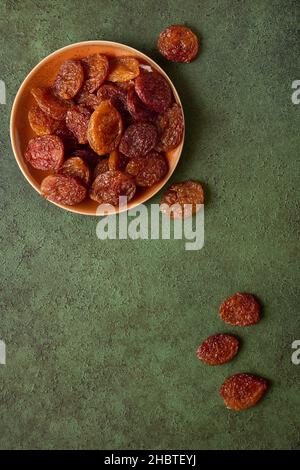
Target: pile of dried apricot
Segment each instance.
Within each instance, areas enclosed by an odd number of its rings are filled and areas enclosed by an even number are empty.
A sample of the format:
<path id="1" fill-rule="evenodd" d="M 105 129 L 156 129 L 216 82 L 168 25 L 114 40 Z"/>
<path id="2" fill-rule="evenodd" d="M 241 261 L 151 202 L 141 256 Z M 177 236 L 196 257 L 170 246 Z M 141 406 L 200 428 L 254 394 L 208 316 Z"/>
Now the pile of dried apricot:
<path id="1" fill-rule="evenodd" d="M 68 60 L 61 65 L 52 86 L 48 88 L 35 88 L 31 90 L 34 100 L 28 115 L 29 123 L 36 136 L 29 141 L 25 153 L 26 161 L 35 168 L 47 172 L 41 184 L 41 195 L 54 202 L 69 205 L 78 204 L 88 197 L 100 204 L 106 203 L 118 206 L 120 196 L 126 196 L 128 201 L 134 197 L 138 187 L 149 188 L 163 179 L 169 171 L 168 162 L 165 153 L 177 147 L 183 139 L 184 123 L 182 109 L 176 102 L 169 84 L 163 76 L 148 65 L 140 63 L 135 57 L 111 57 L 101 54 L 95 54 L 78 60 Z"/>

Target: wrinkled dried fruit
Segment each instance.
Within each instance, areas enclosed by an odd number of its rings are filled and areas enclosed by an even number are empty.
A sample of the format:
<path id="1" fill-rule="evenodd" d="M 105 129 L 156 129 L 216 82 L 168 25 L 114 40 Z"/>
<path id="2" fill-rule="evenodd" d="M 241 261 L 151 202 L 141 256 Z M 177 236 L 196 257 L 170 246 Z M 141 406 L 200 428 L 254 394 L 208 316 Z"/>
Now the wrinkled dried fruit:
<path id="1" fill-rule="evenodd" d="M 45 136 L 35 137 L 29 141 L 25 154 L 25 159 L 35 168 L 41 170 L 55 170 L 59 169 L 62 164 L 64 160 L 64 148 L 62 140 L 58 136 L 50 135 Z"/>
<path id="2" fill-rule="evenodd" d="M 47 135 L 54 133 L 58 127 L 60 123 L 59 121 L 55 120 L 41 110 L 37 103 L 33 103 L 30 109 L 28 114 L 28 118 L 30 125 L 32 129 L 36 134 L 40 136 Z"/>
<path id="3" fill-rule="evenodd" d="M 91 116 L 88 128 L 88 141 L 93 150 L 99 155 L 104 155 L 114 150 L 118 145 L 120 141 L 123 129 L 122 119 L 120 114 L 112 104 L 107 100 L 101 103 Z"/>
<path id="4" fill-rule="evenodd" d="M 124 82 L 135 79 L 140 73 L 139 64 L 138 60 L 132 57 L 116 57 L 110 60 L 110 69 L 108 77 L 108 80 L 112 82 Z"/>
<path id="5" fill-rule="evenodd" d="M 165 156 L 154 151 L 152 151 L 143 157 L 139 157 L 131 159 L 126 167 L 126 172 L 134 177 L 137 185 L 141 187 L 150 187 L 162 180 L 168 171 L 168 164 Z"/>
<path id="6" fill-rule="evenodd" d="M 161 199 L 160 208 L 161 212 L 167 216 L 173 218 L 187 218 L 196 213 L 201 208 L 198 206 L 204 204 L 204 192 L 200 183 L 193 181 L 188 181 L 180 183 L 176 183 L 170 186 Z"/>
<path id="7" fill-rule="evenodd" d="M 101 174 L 105 173 L 110 170 L 109 165 L 109 160 L 108 158 L 104 158 L 104 159 L 99 161 L 96 166 L 93 172 L 93 180 L 95 180 L 98 175 Z"/>
<path id="8" fill-rule="evenodd" d="M 86 90 L 81 90 L 77 95 L 75 100 L 78 105 L 82 105 L 92 110 L 95 110 L 100 103 L 100 101 L 95 93 L 90 93 Z"/>
<path id="9" fill-rule="evenodd" d="M 110 204 L 114 206 L 119 206 L 119 196 L 126 198 L 128 203 L 133 197 L 136 191 L 136 186 L 132 178 L 128 175 L 119 171 L 108 171 L 98 175 L 94 181 L 90 193 L 90 197 L 94 200 L 100 204 Z"/>
<path id="10" fill-rule="evenodd" d="M 170 61 L 177 62 L 189 63 L 197 56 L 199 48 L 198 38 L 190 29 L 182 25 L 172 25 L 161 32 L 158 39 L 158 48 L 161 54 Z"/>
<path id="11" fill-rule="evenodd" d="M 38 105 L 42 110 L 44 112 L 51 117 L 56 120 L 60 121 L 64 119 L 69 108 L 70 104 L 69 102 L 58 97 L 54 95 L 53 90 L 49 88 L 32 88 L 31 93 L 35 99 Z"/>
<path id="12" fill-rule="evenodd" d="M 225 300 L 220 307 L 220 313 L 221 319 L 225 322 L 230 324 L 234 326 L 248 326 L 256 324 L 260 319 L 260 313 L 261 309 L 260 305 L 256 299 L 252 294 L 242 293 L 238 293 L 230 297 Z"/>
<path id="13" fill-rule="evenodd" d="M 127 157 L 117 150 L 114 150 L 109 156 L 108 162 L 109 170 L 124 170 L 129 160 L 128 157 Z"/>
<path id="14" fill-rule="evenodd" d="M 266 380 L 260 377 L 249 374 L 239 373 L 226 379 L 221 388 L 220 393 L 224 401 L 227 408 L 235 410 L 241 410 L 249 408 L 256 405 L 257 403 L 263 396 L 267 390 L 268 384 Z"/>
<path id="15" fill-rule="evenodd" d="M 140 99 L 135 91 L 134 87 L 130 87 L 128 91 L 127 98 L 127 104 L 128 110 L 134 119 L 135 121 L 148 122 L 154 122 L 157 115 L 154 111 L 150 110 Z"/>
<path id="16" fill-rule="evenodd" d="M 183 138 L 184 124 L 182 109 L 178 104 L 174 103 L 165 113 L 157 118 L 157 125 L 159 137 L 158 145 L 157 146 L 157 150 L 166 152 L 171 150 L 175 148 L 179 145 Z"/>
<path id="17" fill-rule="evenodd" d="M 157 142 L 157 131 L 155 126 L 149 123 L 136 123 L 129 126 L 126 130 L 122 137 L 120 142 L 119 149 L 122 153 L 130 158 L 140 157 L 145 155 L 154 148 Z"/>
<path id="18" fill-rule="evenodd" d="M 65 161 L 59 172 L 61 174 L 69 176 L 76 178 L 81 181 L 84 185 L 88 185 L 90 178 L 90 171 L 87 165 L 83 159 L 79 157 L 71 157 Z"/>
<path id="19" fill-rule="evenodd" d="M 47 199 L 51 201 L 59 204 L 72 205 L 77 204 L 81 202 L 86 198 L 87 192 L 86 188 L 75 178 L 68 176 L 59 174 L 57 175 L 52 175 L 48 176 L 42 181 L 41 186 L 41 194 Z"/>
<path id="20" fill-rule="evenodd" d="M 199 347 L 197 351 L 197 357 L 204 362 L 210 365 L 220 365 L 229 362 L 237 353 L 239 346 L 239 341 L 235 336 L 227 334 L 216 334 L 207 338 Z"/>
<path id="21" fill-rule="evenodd" d="M 74 106 L 68 110 L 66 117 L 66 124 L 68 128 L 75 136 L 80 144 L 86 144 L 88 141 L 87 134 L 89 122 L 91 115 L 90 111 L 86 107 L 82 106 Z"/>
<path id="22" fill-rule="evenodd" d="M 158 113 L 163 113 L 170 107 L 172 100 L 172 92 L 170 87 L 168 83 L 159 73 L 155 72 L 143 72 L 135 79 L 135 90 L 137 94 L 144 104 L 154 111 Z"/>
<path id="23" fill-rule="evenodd" d="M 102 84 L 105 80 L 107 76 L 109 68 L 109 63 L 108 59 L 105 55 L 99 54 L 95 54 L 82 59 L 82 63 L 84 68 L 85 76 L 86 80 L 82 88 L 84 92 L 86 91 L 92 93 L 98 89 Z"/>
<path id="24" fill-rule="evenodd" d="M 62 64 L 60 68 L 54 84 L 54 88 L 57 95 L 64 99 L 68 100 L 73 98 L 78 92 L 83 85 L 84 77 L 84 71 L 81 62 L 77 60 L 68 60 Z"/>
<path id="25" fill-rule="evenodd" d="M 122 88 L 111 83 L 112 84 L 105 84 L 100 87 L 97 93 L 97 97 L 100 104 L 103 101 L 107 100 L 111 101 L 112 105 L 123 115 L 127 113 L 127 91 Z"/>

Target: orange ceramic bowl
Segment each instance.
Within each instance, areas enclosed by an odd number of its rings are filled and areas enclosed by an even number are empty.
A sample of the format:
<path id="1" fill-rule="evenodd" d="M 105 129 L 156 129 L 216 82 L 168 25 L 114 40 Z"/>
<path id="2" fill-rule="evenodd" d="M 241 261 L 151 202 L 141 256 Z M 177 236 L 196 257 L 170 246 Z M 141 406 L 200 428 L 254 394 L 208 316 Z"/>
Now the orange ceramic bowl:
<path id="1" fill-rule="evenodd" d="M 97 53 L 106 54 L 110 56 L 134 56 L 144 64 L 148 64 L 162 74 L 168 82 L 173 92 L 176 102 L 181 106 L 181 102 L 177 92 L 172 82 L 163 70 L 150 58 L 137 50 L 125 45 L 108 41 L 88 41 L 70 45 L 56 51 L 44 59 L 31 71 L 22 84 L 15 98 L 11 112 L 10 129 L 11 142 L 15 157 L 20 168 L 24 176 L 37 192 L 40 193 L 40 183 L 47 173 L 33 168 L 28 164 L 24 157 L 25 150 L 29 140 L 35 135 L 30 127 L 27 116 L 33 101 L 33 98 L 30 92 L 33 87 L 46 87 L 52 85 L 61 64 L 68 59 L 79 59 L 83 57 Z M 166 154 L 169 165 L 169 170 L 164 179 L 152 187 L 143 191 L 138 190 L 134 198 L 129 202 L 127 207 L 121 207 L 115 209 L 116 214 L 125 210 L 133 208 L 147 201 L 159 191 L 166 183 L 174 171 L 179 160 L 183 148 L 184 136 L 182 141 L 178 147 Z M 54 203 L 58 206 L 66 210 L 80 214 L 87 215 L 103 215 L 99 210 L 97 211 L 98 204 L 88 198 L 78 205 L 70 206 Z"/>

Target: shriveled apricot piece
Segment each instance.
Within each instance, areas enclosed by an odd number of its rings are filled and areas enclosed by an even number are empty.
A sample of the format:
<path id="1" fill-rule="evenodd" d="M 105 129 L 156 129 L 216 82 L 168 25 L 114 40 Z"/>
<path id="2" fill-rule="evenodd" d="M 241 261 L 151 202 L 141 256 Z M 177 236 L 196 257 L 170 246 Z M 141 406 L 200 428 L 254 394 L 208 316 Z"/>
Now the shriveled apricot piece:
<path id="1" fill-rule="evenodd" d="M 141 187 L 150 187 L 162 180 L 168 171 L 168 164 L 165 156 L 154 151 L 152 151 L 143 157 L 134 158 L 130 160 L 126 167 L 126 172 L 134 177 L 137 185 Z"/>
<path id="2" fill-rule="evenodd" d="M 48 88 L 32 88 L 31 93 L 35 99 L 39 107 L 48 115 L 54 119 L 60 121 L 64 119 L 68 110 L 70 105 L 69 102 L 58 97 L 54 94 L 52 89 Z"/>
<path id="3" fill-rule="evenodd" d="M 117 147 L 120 141 L 123 129 L 122 119 L 120 114 L 109 100 L 101 102 L 90 118 L 88 129 L 88 141 L 92 149 L 99 155 L 103 155 L 111 152 Z"/>
<path id="4" fill-rule="evenodd" d="M 101 85 L 105 80 L 107 76 L 109 68 L 109 63 L 108 59 L 105 55 L 101 54 L 96 54 L 89 56 L 82 59 L 82 62 L 85 73 L 86 80 L 83 86 L 83 91 L 88 91 L 86 92 L 92 93 L 96 91 Z"/>
<path id="5" fill-rule="evenodd" d="M 138 60 L 132 57 L 116 57 L 110 60 L 110 70 L 107 79 L 112 82 L 126 82 L 134 79 L 140 74 L 139 64 Z"/>
<path id="6" fill-rule="evenodd" d="M 196 213 L 200 208 L 198 205 L 204 204 L 204 192 L 202 186 L 199 182 L 190 181 L 180 183 L 176 183 L 170 186 L 161 199 L 160 208 L 161 212 L 171 218 L 187 218 Z"/>
<path id="7" fill-rule="evenodd" d="M 257 300 L 252 294 L 244 293 L 236 293 L 236 294 L 226 299 L 222 304 L 220 308 L 220 315 L 222 320 L 231 325 L 240 327 L 253 325 L 257 323 L 260 319 L 260 313 L 261 309 L 260 305 Z"/>
<path id="8" fill-rule="evenodd" d="M 60 168 L 63 163 L 64 159 L 64 146 L 62 140 L 58 136 L 52 135 L 46 135 L 32 138 L 29 142 L 25 154 L 25 158 L 34 168 L 45 171 L 50 170 L 56 170 Z"/>
<path id="9" fill-rule="evenodd" d="M 81 181 L 84 185 L 88 185 L 90 178 L 90 171 L 88 166 L 82 158 L 78 157 L 69 157 L 64 163 L 59 172 L 61 174 L 69 176 L 76 178 Z"/>
<path id="10" fill-rule="evenodd" d="M 146 122 L 154 122 L 157 115 L 154 111 L 150 110 L 140 99 L 135 91 L 134 87 L 129 87 L 127 95 L 127 104 L 128 110 L 134 119 L 135 121 Z"/>
<path id="11" fill-rule="evenodd" d="M 108 161 L 109 170 L 124 170 L 129 160 L 126 156 L 116 149 L 114 151 L 110 153 Z"/>
<path id="12" fill-rule="evenodd" d="M 41 110 L 41 108 L 36 104 L 38 103 L 34 102 L 31 107 L 28 114 L 28 118 L 30 125 L 32 129 L 37 135 L 41 136 L 46 135 L 53 134 L 59 126 L 60 122 L 52 118 Z"/>
<path id="13" fill-rule="evenodd" d="M 170 61 L 177 62 L 189 63 L 197 56 L 199 48 L 199 44 L 198 39 L 191 29 L 185 26 L 181 25 L 172 25 L 167 28 L 160 33 L 158 40 L 158 48 L 161 54 Z"/>
<path id="14" fill-rule="evenodd" d="M 159 138 L 157 146 L 156 145 L 157 150 L 166 152 L 171 150 L 177 147 L 180 143 L 183 137 L 184 126 L 183 115 L 181 107 L 175 102 L 166 112 L 158 117 L 156 123 L 157 125 Z"/>
<path id="15" fill-rule="evenodd" d="M 82 105 L 92 110 L 95 110 L 98 105 L 99 105 L 100 101 L 95 93 L 91 93 L 86 90 L 81 90 L 76 96 L 75 100 L 77 104 Z"/>
<path id="16" fill-rule="evenodd" d="M 99 161 L 94 169 L 93 174 L 93 180 L 95 180 L 98 175 L 101 174 L 102 174 L 110 170 L 109 165 L 109 159 L 107 158 L 105 158 Z"/>
<path id="17" fill-rule="evenodd" d="M 227 408 L 238 411 L 246 409 L 255 406 L 260 399 L 261 399 L 268 389 L 268 384 L 265 379 L 251 374 L 239 373 L 226 379 L 220 390 L 221 395 Z"/>
<path id="18" fill-rule="evenodd" d="M 153 124 L 144 122 L 139 122 L 131 125 L 127 128 L 121 139 L 119 149 L 123 154 L 131 158 L 139 157 L 145 155 L 154 148 L 157 142 L 157 129 Z"/>
<path id="19" fill-rule="evenodd" d="M 87 192 L 86 188 L 80 183 L 77 179 L 70 176 L 58 174 L 59 175 L 49 175 L 42 181 L 41 186 L 41 193 L 45 198 L 49 200 L 60 204 L 71 205 L 77 204 L 81 202 L 86 198 Z"/>
<path id="20" fill-rule="evenodd" d="M 154 111 L 158 113 L 163 113 L 170 107 L 172 100 L 172 92 L 170 87 L 168 83 L 164 77 L 157 72 L 148 72 L 144 71 L 135 79 L 135 90 L 137 94 L 143 103 L 149 108 Z"/>
<path id="21" fill-rule="evenodd" d="M 78 106 L 74 106 L 68 110 L 66 117 L 66 124 L 69 130 L 74 134 L 77 139 L 79 144 L 87 144 L 88 140 L 87 134 L 89 121 L 91 116 L 91 112 L 85 107 L 80 105 Z"/>
<path id="22" fill-rule="evenodd" d="M 58 74 L 54 83 L 54 88 L 57 95 L 64 99 L 68 100 L 73 98 L 78 92 L 83 85 L 84 77 L 84 72 L 83 67 L 80 61 L 76 60 L 68 60 L 62 64 L 59 70 Z"/>
<path id="23" fill-rule="evenodd" d="M 90 193 L 90 197 L 94 200 L 100 204 L 110 204 L 114 206 L 118 206 L 120 201 L 119 202 L 119 197 L 127 197 L 127 202 L 132 199 L 136 191 L 136 186 L 132 178 L 128 175 L 119 171 L 109 171 L 98 175 L 94 181 Z"/>
<path id="24" fill-rule="evenodd" d="M 237 354 L 239 346 L 239 341 L 235 336 L 227 334 L 216 334 L 207 338 L 199 347 L 197 351 L 197 357 L 201 360 L 207 364 L 212 365 L 220 365 L 229 362 Z"/>

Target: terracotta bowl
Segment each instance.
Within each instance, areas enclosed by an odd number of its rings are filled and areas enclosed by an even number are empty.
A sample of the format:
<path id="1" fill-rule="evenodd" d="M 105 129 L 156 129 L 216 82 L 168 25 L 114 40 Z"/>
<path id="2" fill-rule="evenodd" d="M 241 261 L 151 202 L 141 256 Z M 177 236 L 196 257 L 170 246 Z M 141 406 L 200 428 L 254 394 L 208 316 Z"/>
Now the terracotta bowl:
<path id="1" fill-rule="evenodd" d="M 86 56 L 97 53 L 106 54 L 110 56 L 133 56 L 140 60 L 143 64 L 148 64 L 162 74 L 168 82 L 173 92 L 176 102 L 181 106 L 181 102 L 177 92 L 172 82 L 163 70 L 150 58 L 137 50 L 125 45 L 108 41 L 88 41 L 70 45 L 56 51 L 44 59 L 37 65 L 33 69 L 25 79 L 20 88 L 15 98 L 11 112 L 10 129 L 11 142 L 15 157 L 20 168 L 24 176 L 37 192 L 40 193 L 40 184 L 46 173 L 32 168 L 26 161 L 24 157 L 25 150 L 29 139 L 35 135 L 30 127 L 27 116 L 33 100 L 30 90 L 35 87 L 51 86 L 61 64 L 68 59 L 79 59 Z M 150 188 L 142 191 L 138 190 L 136 195 L 128 204 L 127 208 L 122 207 L 114 209 L 116 213 L 135 207 L 147 201 L 159 191 L 166 183 L 174 171 L 179 160 L 182 151 L 184 139 L 183 137 L 181 144 L 175 149 L 166 154 L 169 164 L 169 169 L 168 173 L 162 181 Z M 54 203 L 58 206 L 66 210 L 80 214 L 89 215 L 104 215 L 97 211 L 98 204 L 88 198 L 78 205 L 70 206 Z"/>

